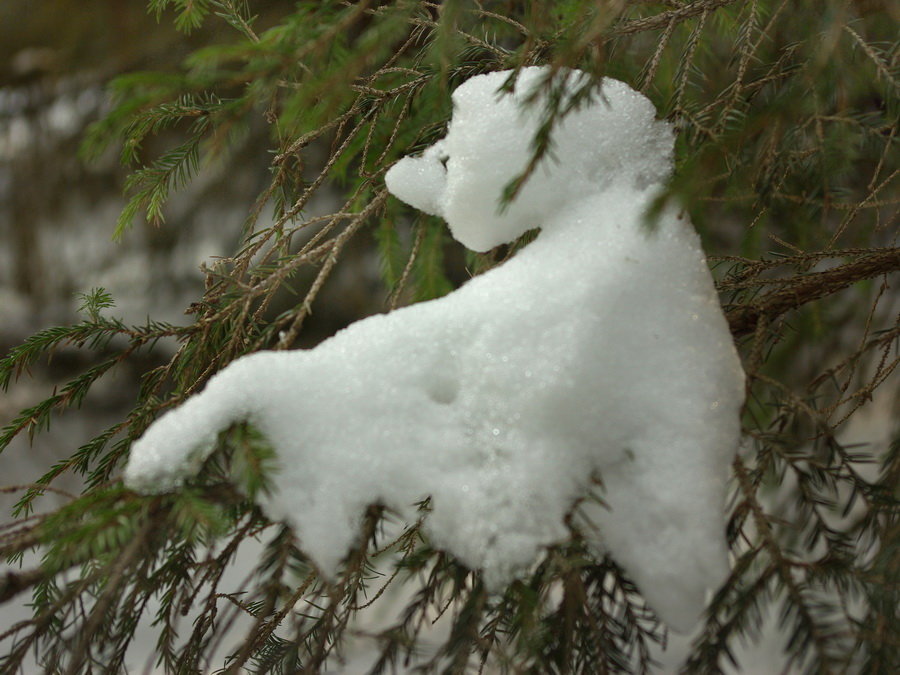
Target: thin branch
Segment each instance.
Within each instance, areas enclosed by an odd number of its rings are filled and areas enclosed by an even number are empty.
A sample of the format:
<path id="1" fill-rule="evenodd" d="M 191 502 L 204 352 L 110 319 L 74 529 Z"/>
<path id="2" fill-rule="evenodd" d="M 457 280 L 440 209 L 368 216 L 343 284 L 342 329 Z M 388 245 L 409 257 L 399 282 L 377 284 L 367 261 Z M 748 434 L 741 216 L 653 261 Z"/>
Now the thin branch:
<path id="1" fill-rule="evenodd" d="M 879 249 L 855 261 L 827 271 L 798 276 L 791 280 L 785 288 L 780 288 L 764 295 L 757 301 L 729 309 L 726 314 L 732 333 L 736 338 L 754 332 L 761 317 L 771 321 L 789 311 L 842 290 L 855 283 L 889 273 L 900 271 L 900 248 Z"/>
<path id="2" fill-rule="evenodd" d="M 734 3 L 738 0 L 699 0 L 675 9 L 645 18 L 625 21 L 617 25 L 607 34 L 611 37 L 616 37 L 665 28 L 670 22 L 679 23 L 709 11 L 715 10 Z"/>

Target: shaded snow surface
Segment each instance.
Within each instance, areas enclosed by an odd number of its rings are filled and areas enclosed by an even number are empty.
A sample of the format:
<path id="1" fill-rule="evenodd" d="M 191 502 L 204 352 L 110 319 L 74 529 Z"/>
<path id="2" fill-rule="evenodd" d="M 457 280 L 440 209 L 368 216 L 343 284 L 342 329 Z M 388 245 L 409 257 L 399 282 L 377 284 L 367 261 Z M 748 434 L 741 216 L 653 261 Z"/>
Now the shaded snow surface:
<path id="1" fill-rule="evenodd" d="M 651 606 L 673 630 L 690 631 L 703 611 L 706 593 L 720 584 L 728 572 L 723 513 L 726 480 L 738 440 L 744 376 L 696 234 L 684 215 L 669 206 L 648 227 L 643 216 L 670 172 L 673 134 L 646 97 L 610 78 L 590 103 L 569 115 L 555 131 L 552 158 L 542 162 L 508 209 L 498 208 L 502 188 L 525 167 L 541 106 L 524 106 L 523 98 L 548 71 L 531 67 L 521 72 L 513 95 L 497 93 L 509 72 L 475 76 L 453 92 L 454 113 L 445 138 L 419 157 L 400 160 L 386 176 L 388 189 L 405 202 L 446 219 L 455 238 L 474 250 L 487 250 L 540 226 L 539 237 L 505 264 L 473 279 L 447 297 L 361 320 L 311 350 L 257 353 L 237 360 L 210 380 L 204 391 L 159 419 L 133 447 L 125 475 L 127 484 L 141 491 L 171 491 L 194 472 L 212 448 L 217 433 L 235 420 L 249 420 L 269 438 L 280 456 L 274 494 L 263 504 L 270 516 L 292 523 L 307 553 L 325 572 L 334 571 L 356 538 L 365 506 L 380 501 L 414 521 L 415 503 L 430 494 L 433 510 L 425 524 L 432 543 L 482 571 L 489 586 L 497 590 L 535 561 L 544 547 L 569 537 L 563 516 L 591 489 L 592 476 L 602 477 L 605 507 L 582 505 L 590 523 L 583 528 L 600 552 L 608 551 L 635 581 Z M 566 87 L 573 92 L 582 75 L 571 72 Z"/>

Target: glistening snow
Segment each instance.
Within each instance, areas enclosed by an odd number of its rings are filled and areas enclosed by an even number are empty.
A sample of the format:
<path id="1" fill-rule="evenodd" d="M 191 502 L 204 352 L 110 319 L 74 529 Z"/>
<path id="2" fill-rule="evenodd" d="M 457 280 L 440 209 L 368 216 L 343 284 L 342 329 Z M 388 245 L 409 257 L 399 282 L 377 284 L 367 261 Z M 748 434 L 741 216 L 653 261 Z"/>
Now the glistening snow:
<path id="1" fill-rule="evenodd" d="M 430 495 L 432 510 L 424 525 L 431 542 L 482 572 L 494 590 L 529 568 L 544 548 L 570 536 L 563 518 L 600 476 L 606 509 L 589 500 L 580 504 L 581 528 L 599 552 L 608 552 L 631 576 L 652 608 L 673 630 L 690 630 L 703 612 L 707 592 L 721 584 L 728 571 L 724 526 L 725 485 L 738 440 L 745 379 L 695 231 L 676 207 L 667 207 L 648 227 L 643 216 L 671 171 L 673 135 L 668 123 L 656 120 L 653 103 L 621 82 L 607 78 L 593 101 L 565 117 L 553 135 L 553 158 L 543 160 L 509 208 L 499 209 L 501 190 L 525 167 L 541 112 L 523 100 L 547 71 L 530 67 L 520 73 L 513 94 L 497 92 L 510 73 L 498 72 L 471 78 L 453 92 L 454 113 L 445 138 L 419 157 L 402 159 L 386 174 L 387 189 L 406 203 L 446 219 L 455 239 L 482 252 L 540 226 L 540 236 L 505 264 L 475 278 L 446 297 L 359 321 L 311 350 L 257 353 L 237 360 L 210 380 L 204 391 L 157 420 L 133 446 L 124 477 L 129 487 L 150 492 L 176 489 L 212 450 L 217 433 L 235 421 L 248 420 L 267 436 L 280 458 L 274 493 L 262 504 L 270 517 L 292 524 L 305 551 L 324 572 L 332 574 L 356 539 L 366 506 L 380 502 L 414 521 L 415 503 Z M 573 70 L 566 85 L 572 91 L 583 75 Z"/>

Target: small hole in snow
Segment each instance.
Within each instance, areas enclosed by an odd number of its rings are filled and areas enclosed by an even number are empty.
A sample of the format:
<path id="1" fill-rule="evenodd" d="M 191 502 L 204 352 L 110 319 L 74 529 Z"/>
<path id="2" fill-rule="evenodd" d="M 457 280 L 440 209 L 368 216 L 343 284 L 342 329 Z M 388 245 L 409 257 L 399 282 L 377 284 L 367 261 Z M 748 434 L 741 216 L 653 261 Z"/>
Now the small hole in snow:
<path id="1" fill-rule="evenodd" d="M 458 382 L 448 377 L 434 377 L 426 386 L 426 390 L 429 397 L 438 404 L 451 404 L 456 400 L 459 388 Z"/>

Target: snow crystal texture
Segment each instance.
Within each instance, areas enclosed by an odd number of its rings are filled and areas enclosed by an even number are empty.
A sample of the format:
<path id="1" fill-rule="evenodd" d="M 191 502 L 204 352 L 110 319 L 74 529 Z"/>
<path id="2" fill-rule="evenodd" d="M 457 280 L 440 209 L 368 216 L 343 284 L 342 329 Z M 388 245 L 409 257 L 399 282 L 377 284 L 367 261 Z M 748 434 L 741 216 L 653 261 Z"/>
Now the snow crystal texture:
<path id="1" fill-rule="evenodd" d="M 311 350 L 257 353 L 237 360 L 210 380 L 204 391 L 157 420 L 133 447 L 124 478 L 133 489 L 152 492 L 176 489 L 211 453 L 217 433 L 235 421 L 248 420 L 268 437 L 280 457 L 274 493 L 262 504 L 270 516 L 292 524 L 305 550 L 322 570 L 332 574 L 356 539 L 365 507 L 378 501 L 414 520 L 416 502 L 430 495 L 433 509 L 424 526 L 433 543 L 482 573 L 495 590 L 532 565 L 544 548 L 570 536 L 563 517 L 601 478 L 604 507 L 586 499 L 578 510 L 582 530 L 599 552 L 607 552 L 628 572 L 659 616 L 674 630 L 689 631 L 701 616 L 707 595 L 728 573 L 724 525 L 725 485 L 738 440 L 745 379 L 696 234 L 684 214 L 668 206 L 648 225 L 644 216 L 671 170 L 673 134 L 648 99 L 621 82 L 608 78 L 592 101 L 569 115 L 554 130 L 552 158 L 543 159 L 513 202 L 501 210 L 501 191 L 526 165 L 541 112 L 523 101 L 547 71 L 530 67 L 520 73 L 513 93 L 499 93 L 508 71 L 472 77 L 453 92 L 454 111 L 446 136 L 421 156 L 402 159 L 386 174 L 387 189 L 411 206 L 445 218 L 455 238 L 471 249 L 485 251 L 539 226 L 540 236 L 505 264 L 475 278 L 448 296 L 357 322 Z M 572 70 L 566 86 L 572 91 L 583 75 Z"/>

